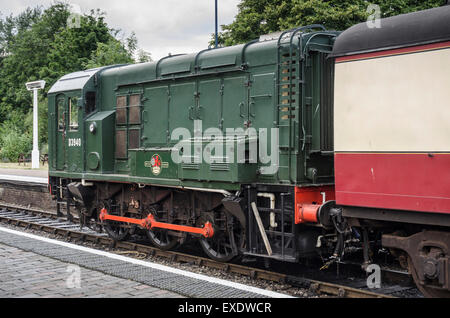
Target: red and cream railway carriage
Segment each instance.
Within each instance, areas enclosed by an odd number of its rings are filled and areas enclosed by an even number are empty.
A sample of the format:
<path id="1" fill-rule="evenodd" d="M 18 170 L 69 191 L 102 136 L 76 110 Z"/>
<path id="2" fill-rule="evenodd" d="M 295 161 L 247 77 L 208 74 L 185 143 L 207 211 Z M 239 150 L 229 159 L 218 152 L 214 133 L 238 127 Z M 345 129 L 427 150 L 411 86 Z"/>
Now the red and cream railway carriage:
<path id="1" fill-rule="evenodd" d="M 450 87 L 450 6 L 438 8 L 381 20 L 379 28 L 363 23 L 350 28 L 338 37 L 334 47 L 335 70 L 334 121 L 336 202 L 352 225 L 391 227 L 395 232 L 383 235 L 383 246 L 401 251 L 410 268 L 417 283 L 424 293 L 433 296 L 448 296 L 450 289 Z"/>

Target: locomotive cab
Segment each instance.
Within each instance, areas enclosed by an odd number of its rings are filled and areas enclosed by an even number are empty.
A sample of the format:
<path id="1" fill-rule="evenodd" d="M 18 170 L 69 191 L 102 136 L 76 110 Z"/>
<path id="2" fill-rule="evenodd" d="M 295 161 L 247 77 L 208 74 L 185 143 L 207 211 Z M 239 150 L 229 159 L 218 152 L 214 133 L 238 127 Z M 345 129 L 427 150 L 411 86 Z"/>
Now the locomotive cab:
<path id="1" fill-rule="evenodd" d="M 49 136 L 49 161 L 50 169 L 56 177 L 59 173 L 65 175 L 74 173 L 76 174 L 83 173 L 88 167 L 90 162 L 95 162 L 95 160 L 89 160 L 90 156 L 88 152 L 86 159 L 86 147 L 92 143 L 92 138 L 87 138 L 87 133 L 92 129 L 91 124 L 100 126 L 106 114 L 98 114 L 97 87 L 98 74 L 106 68 L 95 69 L 69 74 L 61 78 L 48 92 L 49 106 L 49 120 L 48 125 L 50 133 Z M 100 153 L 94 157 L 99 159 L 103 157 L 100 147 Z M 101 141 L 96 141 L 101 145 Z M 97 145 L 91 147 L 97 148 Z M 109 152 L 104 155 L 108 156 Z M 108 168 L 107 164 L 103 164 Z M 111 167 L 108 171 L 112 171 Z"/>

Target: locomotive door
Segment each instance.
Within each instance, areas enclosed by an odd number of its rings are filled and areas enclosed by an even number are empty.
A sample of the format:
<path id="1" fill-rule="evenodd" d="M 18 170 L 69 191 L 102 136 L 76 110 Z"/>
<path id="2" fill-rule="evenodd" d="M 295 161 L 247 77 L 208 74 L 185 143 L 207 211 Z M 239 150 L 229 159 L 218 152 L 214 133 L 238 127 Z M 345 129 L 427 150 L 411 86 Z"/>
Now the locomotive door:
<path id="1" fill-rule="evenodd" d="M 57 119 L 57 130 L 56 147 L 57 152 L 56 166 L 57 170 L 65 170 L 71 172 L 82 172 L 82 144 L 80 118 L 82 118 L 82 113 L 80 110 L 81 101 L 79 96 L 77 93 L 65 94 L 67 95 L 61 94 L 56 97 Z"/>
<path id="2" fill-rule="evenodd" d="M 66 152 L 65 146 L 66 136 L 66 95 L 61 94 L 56 97 L 56 114 L 57 112 L 56 121 L 56 170 L 65 170 Z"/>
<path id="3" fill-rule="evenodd" d="M 274 107 L 275 89 L 274 81 L 275 77 L 275 73 L 266 73 L 262 74 L 257 74 L 252 76 L 249 94 L 249 120 L 252 128 L 257 131 L 259 143 L 259 160 L 263 167 L 261 168 L 263 172 L 262 177 L 267 177 L 271 178 L 278 170 L 279 160 L 279 149 L 271 149 L 280 142 L 277 134 L 272 135 L 272 130 L 276 116 L 276 107 Z"/>
<path id="4" fill-rule="evenodd" d="M 232 129 L 245 128 L 249 120 L 248 103 L 248 76 L 239 76 L 237 77 L 226 77 L 223 81 L 223 100 L 222 117 L 221 121 L 222 129 L 225 133 L 227 128 Z"/>

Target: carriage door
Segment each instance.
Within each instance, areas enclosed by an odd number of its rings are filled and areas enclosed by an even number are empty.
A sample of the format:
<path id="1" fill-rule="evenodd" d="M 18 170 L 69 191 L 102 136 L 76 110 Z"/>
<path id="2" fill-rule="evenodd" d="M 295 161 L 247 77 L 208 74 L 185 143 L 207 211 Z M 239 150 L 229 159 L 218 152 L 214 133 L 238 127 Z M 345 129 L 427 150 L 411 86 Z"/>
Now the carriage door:
<path id="1" fill-rule="evenodd" d="M 57 104 L 57 161 L 57 170 L 64 170 L 70 172 L 82 172 L 82 135 L 80 123 L 80 118 L 82 116 L 80 95 L 72 93 L 73 94 L 62 95 L 64 94 L 58 95 L 56 100 Z"/>

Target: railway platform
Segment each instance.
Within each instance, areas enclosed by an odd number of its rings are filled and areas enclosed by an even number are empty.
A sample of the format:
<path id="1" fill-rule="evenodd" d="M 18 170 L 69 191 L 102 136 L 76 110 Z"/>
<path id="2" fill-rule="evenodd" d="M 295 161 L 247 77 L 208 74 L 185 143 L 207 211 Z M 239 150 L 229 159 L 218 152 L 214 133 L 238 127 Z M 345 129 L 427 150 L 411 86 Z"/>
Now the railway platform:
<path id="1" fill-rule="evenodd" d="M 119 278 L 92 270 L 76 267 L 70 264 L 4 244 L 0 244 L 0 266 L 2 270 L 0 274 L 0 298 L 76 298 L 80 297 L 93 298 L 161 298 L 182 297 L 181 295 L 129 280 Z M 82 284 L 77 282 L 76 277 L 82 278 Z"/>
<path id="2" fill-rule="evenodd" d="M 0 181 L 3 182 L 31 183 L 40 184 L 47 184 L 48 180 L 48 170 L 42 170 L 20 169 L 0 169 Z"/>
<path id="3" fill-rule="evenodd" d="M 78 298 L 93 297 L 91 298 L 132 298 L 136 297 L 157 298 L 289 298 L 286 295 L 177 269 L 150 262 L 51 239 L 3 227 L 0 227 L 0 289 L 0 298 L 11 297 L 42 298 L 40 297 L 59 298 L 73 297 Z"/>
<path id="4" fill-rule="evenodd" d="M 27 207 L 56 211 L 56 202 L 51 199 L 48 188 L 48 170 L 12 169 L 0 168 L 0 202 L 14 204 Z"/>

